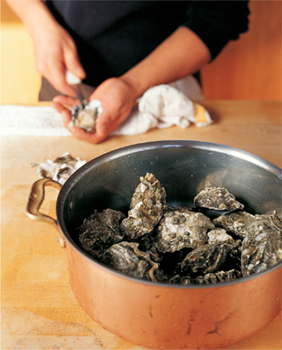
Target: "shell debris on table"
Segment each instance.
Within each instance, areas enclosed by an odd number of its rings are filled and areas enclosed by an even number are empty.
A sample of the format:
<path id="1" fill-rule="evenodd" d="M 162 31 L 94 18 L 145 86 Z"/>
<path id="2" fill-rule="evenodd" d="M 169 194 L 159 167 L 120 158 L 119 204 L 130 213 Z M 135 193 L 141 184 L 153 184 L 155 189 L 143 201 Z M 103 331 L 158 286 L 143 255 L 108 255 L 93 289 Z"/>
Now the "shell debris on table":
<path id="1" fill-rule="evenodd" d="M 72 174 L 78 169 L 85 164 L 86 164 L 86 160 L 81 160 L 79 157 L 75 158 L 71 156 L 68 152 L 67 152 L 53 160 L 50 159 L 45 162 L 40 163 L 38 169 L 38 174 L 42 177 L 49 177 L 63 185 Z"/>

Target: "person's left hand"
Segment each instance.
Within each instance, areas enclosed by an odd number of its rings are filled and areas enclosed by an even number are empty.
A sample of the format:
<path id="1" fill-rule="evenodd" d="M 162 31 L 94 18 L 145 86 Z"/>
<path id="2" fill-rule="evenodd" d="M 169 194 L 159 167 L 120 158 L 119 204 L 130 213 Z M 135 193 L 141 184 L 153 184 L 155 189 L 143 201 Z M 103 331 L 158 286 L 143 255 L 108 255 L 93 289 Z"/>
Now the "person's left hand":
<path id="1" fill-rule="evenodd" d="M 96 144 L 102 141 L 124 121 L 129 115 L 135 102 L 137 97 L 133 88 L 130 84 L 121 78 L 110 78 L 98 86 L 88 100 L 96 99 L 101 101 L 102 112 L 98 117 L 94 132 L 90 133 L 78 127 L 72 127 L 70 131 L 77 138 L 91 143 Z M 79 103 L 79 101 L 65 96 L 56 96 L 53 100 L 52 105 L 58 112 L 62 114 L 65 127 L 69 129 L 69 124 L 71 120 L 71 115 L 70 111 L 66 106 L 72 106 Z"/>

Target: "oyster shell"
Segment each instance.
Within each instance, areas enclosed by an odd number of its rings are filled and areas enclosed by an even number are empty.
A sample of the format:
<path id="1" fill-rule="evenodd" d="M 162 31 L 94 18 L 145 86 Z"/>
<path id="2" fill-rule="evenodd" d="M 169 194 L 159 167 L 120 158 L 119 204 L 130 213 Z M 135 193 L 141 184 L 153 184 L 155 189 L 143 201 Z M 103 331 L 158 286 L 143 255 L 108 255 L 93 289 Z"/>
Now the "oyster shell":
<path id="1" fill-rule="evenodd" d="M 176 268 L 176 272 L 183 276 L 183 275 L 198 274 L 204 274 L 217 271 L 219 268 L 225 261 L 227 257 L 233 246 L 227 243 L 221 244 L 209 244 L 203 245 L 195 249 L 186 255 L 183 261 L 177 264 Z"/>
<path id="2" fill-rule="evenodd" d="M 206 187 L 195 196 L 194 201 L 195 205 L 199 207 L 217 210 L 222 210 L 233 211 L 237 209 L 243 209 L 244 205 L 238 202 L 233 194 L 229 192 L 226 188 L 222 187 L 209 186 Z"/>
<path id="3" fill-rule="evenodd" d="M 254 273 L 259 273 L 276 264 L 282 260 L 282 245 L 281 234 L 280 221 L 275 212 L 271 214 L 255 215 L 255 220 L 247 226 L 248 235 L 244 239 L 242 243 L 241 266 L 242 273 L 244 277 Z"/>
<path id="4" fill-rule="evenodd" d="M 214 226 L 208 217 L 201 213 L 193 212 L 186 208 L 178 208 L 178 209 L 167 211 L 163 216 L 158 226 L 157 232 L 158 230 L 156 246 L 159 251 L 163 253 L 166 252 L 173 252 L 185 248 L 194 248 L 207 242 L 207 237 L 206 233 L 209 229 L 213 229 Z"/>
<path id="5" fill-rule="evenodd" d="M 245 211 L 235 211 L 237 212 L 227 213 L 218 217 L 213 220 L 213 223 L 217 226 L 223 227 L 226 230 L 231 232 L 235 234 L 241 238 L 247 237 L 247 233 L 246 229 L 249 224 L 255 219 L 255 216 Z"/>
<path id="6" fill-rule="evenodd" d="M 104 252 L 102 256 L 102 262 L 108 266 L 113 268 L 129 276 L 143 279 L 150 280 L 155 282 L 157 281 L 154 275 L 154 270 L 158 269 L 158 264 L 154 263 L 150 258 L 149 254 L 141 251 L 138 248 L 139 243 L 128 242 L 124 241 L 113 245 Z"/>
<path id="7" fill-rule="evenodd" d="M 73 126 L 79 127 L 83 129 L 88 132 L 92 132 L 94 131 L 96 122 L 98 117 L 102 111 L 101 104 L 102 103 L 98 100 L 92 100 L 88 103 L 73 106 L 70 110 L 71 111 L 72 121 L 70 126 L 68 127 L 70 128 Z"/>
<path id="8" fill-rule="evenodd" d="M 194 283 L 199 284 L 212 284 L 220 282 L 225 282 L 233 280 L 241 277 L 242 275 L 240 271 L 239 270 L 231 269 L 233 270 L 225 271 L 219 271 L 215 273 L 208 273 L 202 276 L 198 276 L 194 279 Z"/>
<path id="9" fill-rule="evenodd" d="M 38 170 L 38 174 L 42 177 L 49 177 L 63 185 L 70 176 L 78 169 L 83 165 L 86 164 L 86 160 L 82 160 L 78 157 L 74 158 L 67 152 L 62 155 L 63 156 L 58 157 L 54 160 L 49 159 L 45 162 L 39 164 Z"/>
<path id="10" fill-rule="evenodd" d="M 176 284 L 189 285 L 194 284 L 194 282 L 193 278 L 189 276 L 184 276 L 177 275 L 173 276 L 173 277 L 169 279 L 169 283 L 172 284 Z"/>
<path id="11" fill-rule="evenodd" d="M 227 233 L 224 229 L 218 228 L 216 228 L 208 232 L 208 242 L 209 244 L 218 243 L 229 243 L 233 244 L 234 242 L 234 241 L 233 237 L 228 234 Z"/>
<path id="12" fill-rule="evenodd" d="M 144 235 L 143 235 L 136 240 L 137 243 L 139 243 L 139 249 L 148 253 L 153 261 L 154 261 L 158 263 L 162 262 L 163 256 L 157 249 L 155 245 L 156 243 L 156 239 L 155 234 L 146 234 Z"/>
<path id="13" fill-rule="evenodd" d="M 106 209 L 100 213 L 95 209 L 94 213 L 84 220 L 82 225 L 78 229 L 79 233 L 79 239 L 82 246 L 87 252 L 94 256 L 96 256 L 105 249 L 113 244 L 121 241 L 124 237 L 122 233 L 119 228 L 120 222 L 125 216 L 122 212 L 116 211 L 112 209 Z"/>
<path id="14" fill-rule="evenodd" d="M 145 177 L 140 177 L 140 182 L 135 191 L 131 200 L 130 209 L 128 213 L 128 217 L 123 220 L 120 227 L 124 234 L 128 236 L 131 239 L 135 239 L 143 235 L 151 232 L 159 222 L 163 214 L 164 206 L 165 205 L 166 191 L 152 173 L 147 173 Z"/>

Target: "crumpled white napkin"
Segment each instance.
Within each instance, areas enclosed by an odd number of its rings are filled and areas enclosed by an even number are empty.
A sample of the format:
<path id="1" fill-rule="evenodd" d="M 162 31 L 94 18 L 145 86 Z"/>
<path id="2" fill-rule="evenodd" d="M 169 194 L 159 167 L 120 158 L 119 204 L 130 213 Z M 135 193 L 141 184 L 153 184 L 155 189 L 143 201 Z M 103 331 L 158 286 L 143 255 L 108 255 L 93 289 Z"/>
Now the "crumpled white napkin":
<path id="1" fill-rule="evenodd" d="M 140 99 L 137 107 L 133 109 L 130 115 L 112 134 L 119 135 L 131 135 L 142 134 L 153 128 L 166 128 L 173 125 L 177 125 L 182 128 L 188 127 L 192 121 L 197 126 L 205 126 L 212 123 L 210 116 L 204 107 L 191 101 L 181 92 L 172 86 L 163 84 L 153 87 L 146 91 Z M 67 136 L 71 135 L 70 131 L 64 128 L 61 115 L 51 107 L 31 107 L 11 105 L 0 105 L 1 135 L 31 135 L 54 136 Z"/>
<path id="2" fill-rule="evenodd" d="M 148 89 L 140 99 L 138 105 L 138 109 L 133 110 L 129 118 L 116 129 L 112 134 L 125 135 L 132 135 L 144 133 L 153 128 L 165 128 L 177 125 L 182 128 L 185 128 L 189 126 L 191 121 L 199 127 L 208 125 L 212 123 L 211 117 L 204 107 L 191 101 L 181 92 L 175 88 L 169 85 L 163 84 Z"/>

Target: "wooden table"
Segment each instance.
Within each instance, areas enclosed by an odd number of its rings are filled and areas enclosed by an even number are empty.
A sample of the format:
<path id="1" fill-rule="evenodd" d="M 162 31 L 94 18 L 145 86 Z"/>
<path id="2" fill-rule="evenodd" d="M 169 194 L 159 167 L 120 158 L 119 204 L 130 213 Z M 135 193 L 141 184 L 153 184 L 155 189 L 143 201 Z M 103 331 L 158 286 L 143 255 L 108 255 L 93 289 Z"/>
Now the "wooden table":
<path id="1" fill-rule="evenodd" d="M 106 331 L 92 320 L 77 303 L 69 286 L 65 252 L 56 241 L 56 232 L 52 227 L 44 223 L 31 221 L 24 213 L 31 185 L 38 178 L 37 171 L 31 164 L 53 159 L 67 151 L 72 155 L 88 161 L 108 151 L 132 144 L 149 141 L 179 139 L 213 142 L 235 147 L 248 151 L 264 158 L 282 168 L 281 102 L 233 101 L 206 101 L 202 103 L 209 111 L 215 123 L 205 128 L 198 128 L 192 125 L 186 129 L 176 127 L 160 130 L 153 130 L 143 135 L 110 137 L 100 145 L 92 145 L 71 137 L 25 137 L 2 137 L 2 209 L 2 236 L 2 349 L 144 349 L 128 342 Z M 276 319 L 252 337 L 224 349 L 282 349 L 281 330 L 281 313 Z M 51 189 L 47 191 L 47 198 L 42 207 L 42 212 L 55 215 L 56 191 Z"/>

